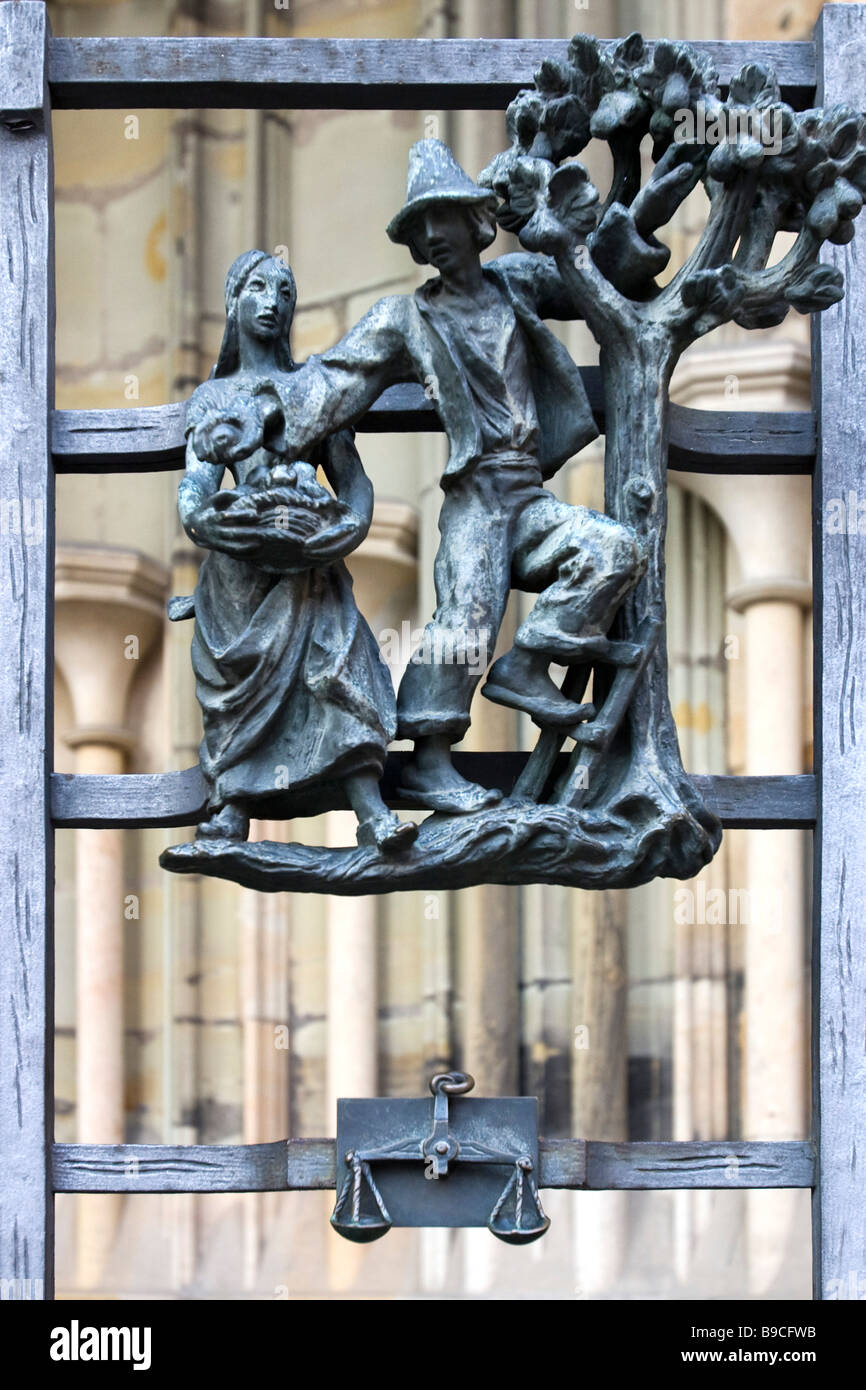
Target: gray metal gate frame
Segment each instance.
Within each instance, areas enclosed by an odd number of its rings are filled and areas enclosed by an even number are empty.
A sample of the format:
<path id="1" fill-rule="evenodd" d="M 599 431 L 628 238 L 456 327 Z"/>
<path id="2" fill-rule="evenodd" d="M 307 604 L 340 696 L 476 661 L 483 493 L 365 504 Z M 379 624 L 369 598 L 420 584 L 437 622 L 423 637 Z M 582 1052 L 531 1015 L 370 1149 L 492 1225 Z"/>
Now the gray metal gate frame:
<path id="1" fill-rule="evenodd" d="M 334 1140 L 308 1139 L 245 1146 L 89 1145 L 53 1143 L 53 917 L 55 827 L 168 826 L 196 823 L 205 791 L 199 769 L 156 776 L 60 776 L 52 772 L 54 472 L 155 471 L 183 466 L 182 405 L 112 411 L 54 411 L 53 213 L 51 109 L 161 108 L 502 109 L 550 52 L 564 58 L 566 44 L 518 40 L 344 40 L 241 38 L 52 38 L 42 0 L 0 0 L 0 634 L 0 803 L 6 816 L 0 884 L 0 1278 L 14 1297 L 53 1297 L 53 1193 L 310 1190 L 335 1187 Z M 727 826 L 814 830 L 813 1129 L 810 1141 L 638 1143 L 541 1141 L 540 1187 L 569 1189 L 812 1188 L 815 1298 L 857 1298 L 866 1274 L 866 867 L 862 828 L 866 783 L 866 524 L 830 535 L 823 524 L 828 501 L 856 496 L 866 444 L 866 217 L 851 245 L 825 248 L 824 257 L 845 272 L 846 298 L 813 320 L 814 414 L 724 413 L 674 408 L 669 466 L 694 471 L 814 475 L 815 775 L 700 778 Z M 866 110 L 866 4 L 826 5 L 811 42 L 707 43 L 724 83 L 746 60 L 768 61 L 777 71 L 785 99 L 800 108 L 844 102 Z M 361 427 L 379 431 L 438 427 L 420 388 L 398 386 L 385 393 Z M 525 755 L 463 755 L 464 771 L 493 785 L 511 778 Z M 597 372 L 584 371 L 591 398 L 599 400 Z M 20 523 L 25 511 L 44 520 L 41 529 Z"/>

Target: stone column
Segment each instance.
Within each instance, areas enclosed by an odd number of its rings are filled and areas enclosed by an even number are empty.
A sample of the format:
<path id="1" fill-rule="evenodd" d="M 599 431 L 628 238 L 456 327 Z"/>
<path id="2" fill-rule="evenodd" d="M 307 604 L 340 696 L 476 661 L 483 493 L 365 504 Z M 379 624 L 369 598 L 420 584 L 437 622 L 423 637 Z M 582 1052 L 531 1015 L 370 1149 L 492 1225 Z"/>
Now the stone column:
<path id="1" fill-rule="evenodd" d="M 376 1019 L 377 1015 L 377 964 L 376 899 L 369 897 L 347 898 L 328 898 L 328 960 L 327 975 L 328 1053 L 326 1123 L 329 1135 L 336 1132 L 336 1102 L 339 1096 L 362 1097 L 376 1095 L 377 1065 Z M 328 815 L 328 845 L 352 845 L 355 835 L 355 818 L 352 812 L 333 812 Z"/>
<path id="2" fill-rule="evenodd" d="M 270 894 L 244 890 L 239 907 L 243 1086 L 243 1142 L 247 1144 L 274 1142 L 289 1137 L 289 1090 L 290 1086 L 288 944 L 292 895 Z M 241 1199 L 244 1237 L 243 1282 L 247 1290 L 259 1289 L 270 1229 L 269 1216 L 279 1217 L 280 1207 L 272 1193 L 248 1193 Z M 291 838 L 286 821 L 263 821 L 253 823 L 251 839 L 281 841 Z"/>
<path id="3" fill-rule="evenodd" d="M 733 570 L 727 605 L 743 615 L 744 762 L 731 770 L 749 775 L 802 773 L 806 746 L 805 638 L 803 611 L 810 606 L 810 483 L 801 477 L 756 476 L 731 479 L 683 473 L 682 485 L 702 496 L 721 517 L 731 537 Z M 743 918 L 745 991 L 743 1030 L 743 1138 L 765 1140 L 802 1138 L 807 1126 L 808 1021 L 805 988 L 808 973 L 804 841 L 801 831 L 746 831 L 743 881 L 729 885 L 739 892 L 738 914 Z M 680 403 L 701 408 L 776 410 L 809 408 L 809 357 L 806 345 L 772 339 L 733 353 L 729 347 L 687 354 L 674 376 L 674 396 Z M 800 1192 L 752 1191 L 746 1194 L 748 1267 L 751 1292 L 765 1295 L 782 1272 L 795 1221 L 807 1215 Z"/>
<path id="4" fill-rule="evenodd" d="M 167 577 L 165 567 L 135 552 L 98 547 L 70 546 L 57 549 L 55 655 L 71 696 L 76 724 L 66 742 L 76 750 L 76 772 L 85 775 L 115 775 L 124 771 L 126 754 L 135 744 L 135 734 L 125 726 L 128 697 L 135 673 L 163 627 Z M 125 916 L 124 831 L 82 829 L 76 837 L 77 1074 L 76 1095 L 78 1141 L 88 1143 L 118 1143 L 124 1140 L 124 1100 L 123 961 Z M 122 1199 L 117 1194 L 99 1194 L 80 1207 L 78 1278 L 87 1287 L 100 1282 L 114 1238 Z"/>
<path id="5" fill-rule="evenodd" d="M 727 603 L 742 616 L 742 690 L 744 694 L 744 762 L 732 770 L 746 774 L 801 773 L 805 756 L 805 631 L 802 613 L 810 604 L 809 478 L 766 477 L 718 478 L 708 474 L 682 474 L 683 485 L 708 501 L 727 526 L 733 564 Z M 745 848 L 738 898 L 744 938 L 745 1001 L 742 1034 L 742 1132 L 743 1138 L 799 1138 L 806 1132 L 806 1075 L 808 1035 L 805 989 L 808 967 L 803 836 L 799 831 L 752 830 L 742 832 Z M 677 402 L 706 409 L 801 410 L 809 407 L 809 351 L 805 343 L 769 340 L 734 354 L 729 347 L 686 354 L 673 380 Z M 780 1274 L 796 1218 L 805 1214 L 801 1192 L 752 1190 L 745 1198 L 749 1277 L 753 1294 L 764 1294 Z"/>
<path id="6" fill-rule="evenodd" d="M 744 1090 L 744 1138 L 758 1140 L 786 1140 L 805 1136 L 808 1124 L 808 1033 L 807 1026 L 806 895 L 803 832 L 754 830 L 747 837 L 747 878 L 749 915 L 745 938 L 746 1014 Z M 810 606 L 811 588 L 805 581 L 789 579 L 747 584 L 728 596 L 730 605 L 745 615 L 747 717 L 746 724 L 746 770 L 749 775 L 796 773 L 803 771 L 803 607 Z M 753 1293 L 766 1293 L 779 1271 L 800 1194 L 770 1191 L 748 1193 L 749 1265 Z"/>

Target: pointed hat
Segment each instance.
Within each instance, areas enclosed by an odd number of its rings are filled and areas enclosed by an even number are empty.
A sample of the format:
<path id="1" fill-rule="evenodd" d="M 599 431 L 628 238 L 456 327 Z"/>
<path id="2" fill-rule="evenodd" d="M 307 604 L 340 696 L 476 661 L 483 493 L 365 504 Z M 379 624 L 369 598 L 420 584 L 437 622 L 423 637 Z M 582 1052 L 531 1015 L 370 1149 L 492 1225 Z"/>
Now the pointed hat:
<path id="1" fill-rule="evenodd" d="M 441 140 L 429 138 L 415 143 L 410 150 L 406 201 L 403 208 L 397 213 L 388 226 L 387 233 L 391 240 L 399 244 L 410 244 L 412 225 L 417 214 L 433 204 L 440 202 L 451 202 L 467 205 L 488 204 L 493 210 L 497 200 L 494 193 L 475 184 L 460 166 L 449 148 Z"/>

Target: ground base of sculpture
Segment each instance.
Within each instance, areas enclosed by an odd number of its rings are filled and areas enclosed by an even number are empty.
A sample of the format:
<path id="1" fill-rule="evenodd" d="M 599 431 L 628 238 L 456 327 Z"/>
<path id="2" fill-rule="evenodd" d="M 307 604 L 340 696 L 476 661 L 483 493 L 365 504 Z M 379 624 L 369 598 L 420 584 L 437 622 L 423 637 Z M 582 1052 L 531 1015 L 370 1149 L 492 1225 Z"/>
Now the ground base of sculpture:
<path id="1" fill-rule="evenodd" d="M 225 878 L 259 891 L 316 892 L 348 896 L 406 890 L 444 891 L 485 883 L 518 885 L 539 882 L 586 888 L 636 887 L 657 877 L 690 878 L 711 860 L 719 839 L 715 825 L 702 824 L 685 808 L 639 829 L 611 815 L 512 798 L 466 816 L 433 815 L 421 824 L 417 840 L 410 850 L 389 856 L 363 847 L 329 848 L 282 842 L 203 839 L 166 848 L 159 859 L 166 870 Z"/>

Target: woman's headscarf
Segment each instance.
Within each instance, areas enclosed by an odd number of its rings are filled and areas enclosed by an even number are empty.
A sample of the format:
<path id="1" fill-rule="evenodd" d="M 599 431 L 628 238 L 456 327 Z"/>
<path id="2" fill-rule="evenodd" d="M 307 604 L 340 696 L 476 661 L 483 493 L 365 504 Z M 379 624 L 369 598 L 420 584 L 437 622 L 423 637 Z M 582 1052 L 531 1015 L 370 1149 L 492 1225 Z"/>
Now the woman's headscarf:
<path id="1" fill-rule="evenodd" d="M 237 371 L 240 363 L 238 312 L 238 302 L 240 294 L 253 271 L 265 261 L 278 259 L 260 250 L 251 250 L 242 254 L 232 263 L 227 274 L 225 287 L 226 325 L 218 359 L 211 373 L 212 377 L 228 376 Z M 275 346 L 275 361 L 278 369 L 291 372 L 294 368 L 288 335 L 285 340 L 278 340 Z M 280 261 L 281 266 L 287 275 L 296 303 L 296 287 L 291 269 Z"/>

